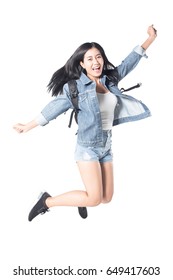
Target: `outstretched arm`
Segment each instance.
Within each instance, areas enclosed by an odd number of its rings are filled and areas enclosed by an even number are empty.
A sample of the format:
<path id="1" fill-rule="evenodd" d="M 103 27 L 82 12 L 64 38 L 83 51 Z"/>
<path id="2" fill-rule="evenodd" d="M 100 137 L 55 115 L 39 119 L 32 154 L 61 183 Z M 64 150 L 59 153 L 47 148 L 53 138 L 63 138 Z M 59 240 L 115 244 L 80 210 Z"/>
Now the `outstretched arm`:
<path id="1" fill-rule="evenodd" d="M 153 42 L 157 36 L 157 31 L 153 26 L 152 24 L 150 27 L 149 25 L 147 32 L 149 36 L 145 42 L 144 40 L 144 42 L 141 46 L 145 51 Z"/>
<path id="2" fill-rule="evenodd" d="M 33 121 L 26 123 L 28 124 L 24 124 L 18 123 L 13 126 L 13 130 L 14 129 L 19 133 L 24 133 L 38 126 L 38 124 L 35 120 L 31 120 Z"/>

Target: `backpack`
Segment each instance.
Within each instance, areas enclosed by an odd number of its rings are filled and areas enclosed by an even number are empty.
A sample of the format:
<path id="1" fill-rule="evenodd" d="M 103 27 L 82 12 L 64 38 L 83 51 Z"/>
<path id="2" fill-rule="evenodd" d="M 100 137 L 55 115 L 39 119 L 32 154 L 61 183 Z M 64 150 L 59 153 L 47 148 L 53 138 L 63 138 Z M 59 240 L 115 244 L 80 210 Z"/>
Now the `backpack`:
<path id="1" fill-rule="evenodd" d="M 71 113 L 68 127 L 70 128 L 72 123 L 73 117 L 74 116 L 76 123 L 78 123 L 77 119 L 77 115 L 80 109 L 79 110 L 78 103 L 78 93 L 80 92 L 78 92 L 76 80 L 70 80 L 69 82 L 68 80 L 68 85 L 71 99 L 72 103 L 74 107 L 74 108 Z"/>
<path id="2" fill-rule="evenodd" d="M 72 103 L 74 108 L 71 113 L 68 127 L 70 128 L 72 123 L 73 117 L 74 116 L 76 123 L 78 123 L 77 118 L 78 113 L 80 110 L 78 106 L 78 93 L 80 92 L 78 92 L 76 80 L 72 80 L 68 81 L 68 83 L 69 91 Z M 136 85 L 126 89 L 122 88 L 119 90 L 122 92 L 126 92 L 139 87 L 143 84 L 139 83 L 137 84 Z"/>

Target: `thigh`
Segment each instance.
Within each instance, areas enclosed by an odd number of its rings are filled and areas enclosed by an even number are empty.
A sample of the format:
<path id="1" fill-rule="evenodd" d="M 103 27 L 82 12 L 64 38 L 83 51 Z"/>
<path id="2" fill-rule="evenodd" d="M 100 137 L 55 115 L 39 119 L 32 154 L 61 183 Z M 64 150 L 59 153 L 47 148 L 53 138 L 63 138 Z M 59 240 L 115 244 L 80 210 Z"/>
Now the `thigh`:
<path id="1" fill-rule="evenodd" d="M 86 189 L 87 193 L 90 198 L 94 200 L 98 200 L 100 204 L 103 194 L 102 175 L 102 171 L 100 163 L 97 161 L 78 161 L 77 163 L 80 173 L 82 180 Z"/>
<path id="2" fill-rule="evenodd" d="M 103 186 L 103 203 L 110 202 L 112 198 L 114 190 L 114 184 L 113 167 L 113 162 L 111 161 L 106 161 L 108 162 L 101 163 L 102 182 Z"/>

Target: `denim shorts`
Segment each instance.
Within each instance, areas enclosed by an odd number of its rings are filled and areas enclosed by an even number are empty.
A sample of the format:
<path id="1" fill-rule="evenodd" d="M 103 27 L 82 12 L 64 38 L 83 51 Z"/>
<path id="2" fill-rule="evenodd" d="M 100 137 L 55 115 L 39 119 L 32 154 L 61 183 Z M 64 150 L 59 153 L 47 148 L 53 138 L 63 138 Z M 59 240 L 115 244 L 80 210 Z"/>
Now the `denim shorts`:
<path id="1" fill-rule="evenodd" d="M 112 147 L 111 149 L 112 143 L 112 131 L 110 130 L 106 131 L 103 131 L 104 146 L 102 147 L 92 147 L 90 146 L 86 147 L 82 146 L 77 143 L 75 151 L 75 161 L 98 161 L 102 163 L 104 162 L 111 161 L 113 160 Z"/>

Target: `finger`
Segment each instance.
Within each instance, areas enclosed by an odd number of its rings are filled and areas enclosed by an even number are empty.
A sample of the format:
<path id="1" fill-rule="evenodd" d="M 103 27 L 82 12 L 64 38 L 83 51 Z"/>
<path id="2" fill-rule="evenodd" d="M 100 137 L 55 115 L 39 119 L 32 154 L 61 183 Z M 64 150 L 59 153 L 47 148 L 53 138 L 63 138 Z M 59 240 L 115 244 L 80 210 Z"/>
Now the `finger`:
<path id="1" fill-rule="evenodd" d="M 154 27 L 154 24 L 151 25 L 151 26 L 153 29 L 156 35 L 157 35 L 157 31 Z"/>

